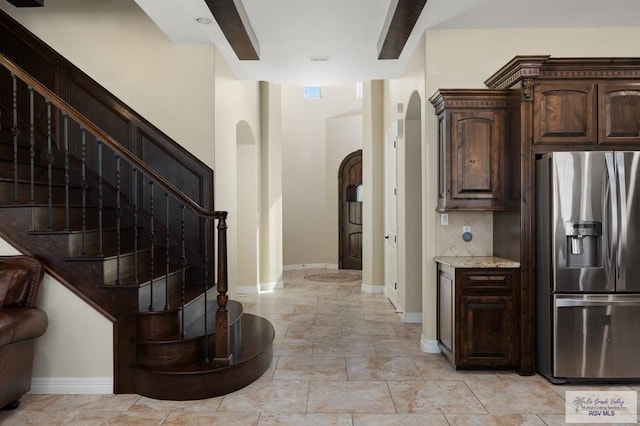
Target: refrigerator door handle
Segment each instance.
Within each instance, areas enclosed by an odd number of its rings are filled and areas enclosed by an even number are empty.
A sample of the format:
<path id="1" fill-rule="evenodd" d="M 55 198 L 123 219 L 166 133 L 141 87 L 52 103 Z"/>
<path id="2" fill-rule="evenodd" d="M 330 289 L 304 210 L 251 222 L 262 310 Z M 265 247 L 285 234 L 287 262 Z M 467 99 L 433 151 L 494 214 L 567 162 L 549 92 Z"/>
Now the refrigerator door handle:
<path id="1" fill-rule="evenodd" d="M 606 183 L 603 187 L 605 192 L 603 199 L 603 213 L 605 225 L 605 239 L 604 243 L 606 252 L 604 258 L 605 264 L 606 288 L 612 290 L 616 289 L 618 268 L 617 266 L 618 234 L 618 219 L 619 215 L 618 208 L 618 196 L 616 176 L 616 161 L 613 152 L 605 153 Z"/>
<path id="2" fill-rule="evenodd" d="M 618 299 L 589 300 L 579 298 L 571 299 L 557 299 L 554 305 L 558 308 L 579 307 L 595 307 L 618 306 L 640 306 L 640 297 L 634 297 L 632 298 L 625 298 L 624 300 Z"/>
<path id="3" fill-rule="evenodd" d="M 627 201 L 627 182 L 625 162 L 625 152 L 616 152 L 615 154 L 619 202 L 619 212 L 617 215 L 620 221 L 620 229 L 618 233 L 618 251 L 616 255 L 616 291 L 622 291 L 626 290 L 626 278 L 625 268 L 620 267 L 626 263 L 627 239 L 628 210 Z"/>

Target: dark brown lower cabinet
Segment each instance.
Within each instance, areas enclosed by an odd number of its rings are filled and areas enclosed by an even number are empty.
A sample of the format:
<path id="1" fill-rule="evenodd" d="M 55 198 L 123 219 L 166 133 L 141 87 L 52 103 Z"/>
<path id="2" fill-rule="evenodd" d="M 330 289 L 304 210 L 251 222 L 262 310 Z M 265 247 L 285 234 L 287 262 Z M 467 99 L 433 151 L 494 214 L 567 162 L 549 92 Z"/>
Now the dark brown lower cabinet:
<path id="1" fill-rule="evenodd" d="M 439 264 L 438 271 L 438 340 L 440 348 L 452 364 L 458 369 L 487 368 L 514 369 L 518 367 L 519 359 L 519 335 L 517 298 L 519 283 L 519 270 L 515 268 L 453 268 L 447 265 Z"/>

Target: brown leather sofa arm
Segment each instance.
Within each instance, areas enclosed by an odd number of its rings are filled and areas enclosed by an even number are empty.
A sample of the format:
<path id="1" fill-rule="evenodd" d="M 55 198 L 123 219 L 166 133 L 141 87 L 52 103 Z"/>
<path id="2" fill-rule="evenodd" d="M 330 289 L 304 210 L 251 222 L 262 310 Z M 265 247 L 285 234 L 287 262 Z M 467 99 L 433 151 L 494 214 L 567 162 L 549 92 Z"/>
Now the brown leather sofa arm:
<path id="1" fill-rule="evenodd" d="M 22 395 L 30 390 L 36 339 L 44 333 L 48 325 L 48 318 L 44 311 L 36 307 L 40 286 L 43 280 L 44 269 L 42 264 L 36 258 L 29 256 L 0 256 L 0 408 L 9 409 L 16 408 Z"/>
<path id="2" fill-rule="evenodd" d="M 37 308 L 14 308 L 0 311 L 0 346 L 20 341 L 39 337 L 43 335 L 47 328 L 48 324 L 48 318 L 44 311 Z"/>

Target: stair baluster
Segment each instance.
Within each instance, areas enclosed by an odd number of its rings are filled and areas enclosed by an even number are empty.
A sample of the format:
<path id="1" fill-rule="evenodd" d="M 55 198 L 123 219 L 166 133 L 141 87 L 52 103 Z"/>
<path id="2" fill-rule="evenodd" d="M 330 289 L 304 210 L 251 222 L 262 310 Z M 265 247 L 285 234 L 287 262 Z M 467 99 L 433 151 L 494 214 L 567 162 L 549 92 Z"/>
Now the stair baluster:
<path id="1" fill-rule="evenodd" d="M 18 109 L 17 86 L 17 79 L 16 75 L 12 73 L 11 75 L 12 79 L 12 94 L 13 124 L 12 128 L 13 144 L 13 172 L 14 180 L 13 178 L 14 188 L 14 204 L 18 204 L 19 201 L 18 196 L 18 140 L 20 131 L 18 125 Z"/>
<path id="2" fill-rule="evenodd" d="M 164 310 L 169 310 L 169 285 L 170 263 L 170 246 L 169 231 L 170 227 L 169 204 L 169 194 L 165 191 L 166 213 L 166 219 L 165 242 L 165 301 Z"/>
<path id="3" fill-rule="evenodd" d="M 185 297 L 186 275 L 186 267 L 188 263 L 186 256 L 185 224 L 185 206 L 181 204 L 181 245 L 182 249 L 181 268 L 181 318 L 180 337 L 184 339 L 185 333 L 185 308 Z"/>
<path id="4" fill-rule="evenodd" d="M 97 138 L 97 151 L 98 173 L 98 257 L 104 257 L 103 248 L 103 181 L 103 163 L 102 158 L 103 144 L 101 140 Z"/>
<path id="5" fill-rule="evenodd" d="M 47 113 L 47 166 L 48 186 L 47 217 L 48 215 L 47 228 L 49 231 L 53 230 L 53 164 L 52 141 L 51 105 L 51 101 L 47 99 L 46 101 Z"/>
<path id="6" fill-rule="evenodd" d="M 29 203 L 34 205 L 35 201 L 35 177 L 34 173 L 35 169 L 35 130 L 34 107 L 34 91 L 33 87 L 29 85 L 28 87 L 29 97 L 29 147 L 30 169 L 30 196 Z"/>
<path id="7" fill-rule="evenodd" d="M 69 120 L 68 115 L 63 113 L 63 131 L 64 153 L 64 174 L 65 196 L 65 221 L 64 230 L 69 232 L 70 228 L 70 220 L 69 207 L 70 201 L 69 197 L 70 191 L 70 177 L 69 150 Z"/>
<path id="8" fill-rule="evenodd" d="M 139 283 L 138 276 L 138 243 L 139 239 L 138 218 L 138 171 L 136 167 L 132 167 L 132 187 L 133 208 L 134 230 L 134 239 L 133 243 L 134 245 L 133 252 L 134 282 L 136 285 Z"/>
<path id="9" fill-rule="evenodd" d="M 152 180 L 149 182 L 150 186 L 150 225 L 149 240 L 151 244 L 150 251 L 150 282 L 149 286 L 150 290 L 150 300 L 148 310 L 150 311 L 154 311 L 153 300 L 154 302 L 154 273 L 153 275 L 154 267 L 155 237 L 154 210 L 154 183 Z"/>
<path id="10" fill-rule="evenodd" d="M 116 165 L 116 209 L 115 213 L 116 219 L 116 286 L 117 285 L 121 284 L 120 274 L 121 270 L 121 218 L 122 214 L 121 205 L 121 184 L 120 155 L 116 153 L 115 157 Z"/>
<path id="11" fill-rule="evenodd" d="M 81 190 L 82 218 L 81 230 L 82 236 L 82 247 L 81 252 L 82 256 L 86 256 L 86 242 L 87 216 L 86 201 L 88 185 L 86 174 L 86 130 L 84 127 L 80 127 L 81 135 Z"/>

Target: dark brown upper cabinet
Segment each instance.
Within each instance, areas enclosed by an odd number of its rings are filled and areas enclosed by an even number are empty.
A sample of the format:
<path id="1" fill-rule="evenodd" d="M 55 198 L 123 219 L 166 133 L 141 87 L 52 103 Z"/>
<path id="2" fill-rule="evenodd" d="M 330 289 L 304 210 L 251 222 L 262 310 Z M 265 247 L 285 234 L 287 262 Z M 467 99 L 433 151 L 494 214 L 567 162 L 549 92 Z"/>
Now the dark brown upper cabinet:
<path id="1" fill-rule="evenodd" d="M 489 211 L 506 209 L 506 111 L 508 98 L 505 91 L 466 89 L 438 90 L 430 99 L 435 108 L 438 119 L 438 211 Z"/>
<path id="2" fill-rule="evenodd" d="M 592 143 L 596 140 L 597 130 L 597 93 L 595 84 L 578 82 L 570 84 L 563 82 L 540 82 L 535 88 L 533 128 L 534 126 L 534 143 L 549 143 L 553 144 L 562 143 L 581 144 Z"/>
<path id="3" fill-rule="evenodd" d="M 598 90 L 599 119 L 598 124 L 599 142 L 604 144 L 613 143 L 640 143 L 640 82 L 616 82 L 614 83 L 605 83 L 599 84 Z"/>
<path id="4" fill-rule="evenodd" d="M 533 128 L 533 144 L 561 144 L 582 145 L 640 143 L 640 83 L 620 81 L 614 82 L 588 82 L 564 80 L 565 81 L 541 81 L 535 85 Z"/>

